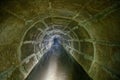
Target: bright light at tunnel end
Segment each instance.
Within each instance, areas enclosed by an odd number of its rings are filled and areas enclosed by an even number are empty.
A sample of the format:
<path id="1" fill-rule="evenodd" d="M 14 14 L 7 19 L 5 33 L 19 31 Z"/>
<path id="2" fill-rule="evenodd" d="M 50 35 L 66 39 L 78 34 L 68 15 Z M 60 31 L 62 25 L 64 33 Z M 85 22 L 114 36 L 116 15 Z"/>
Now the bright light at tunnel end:
<path id="1" fill-rule="evenodd" d="M 51 39 L 48 39 L 48 44 L 47 49 L 50 49 L 54 42 L 54 38 L 56 38 L 60 39 L 60 35 L 53 35 L 49 38 Z M 59 43 L 61 43 L 61 40 L 59 40 Z"/>
<path id="2" fill-rule="evenodd" d="M 42 47 L 40 43 L 40 48 L 44 48 L 42 52 L 44 53 L 48 51 L 50 49 L 54 42 L 54 38 L 57 38 L 58 39 L 60 44 L 69 45 L 69 42 L 66 40 L 71 39 L 67 36 L 69 35 L 66 35 L 66 34 L 63 30 L 59 29 L 50 29 L 46 30 L 45 34 L 43 34 L 44 36 L 42 40 L 43 40 L 42 43 Z M 41 37 L 40 36 L 40 38 L 41 38 Z M 66 43 L 66 41 L 67 41 L 67 42 Z"/>

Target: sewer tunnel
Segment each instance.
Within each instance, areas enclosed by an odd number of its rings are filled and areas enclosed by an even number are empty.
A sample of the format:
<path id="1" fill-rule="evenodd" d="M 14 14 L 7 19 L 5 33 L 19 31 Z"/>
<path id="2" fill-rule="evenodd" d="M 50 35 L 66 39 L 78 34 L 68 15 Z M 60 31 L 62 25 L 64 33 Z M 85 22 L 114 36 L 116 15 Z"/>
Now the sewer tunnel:
<path id="1" fill-rule="evenodd" d="M 24 80 L 31 72 L 43 57 L 51 48 L 53 44 L 57 47 L 57 43 L 61 43 L 63 47 L 66 52 L 71 55 L 74 59 L 93 80 L 120 80 L 120 67 L 119 69 L 120 63 L 120 32 L 119 28 L 120 24 L 120 1 L 118 0 L 62 0 L 23 0 L 25 1 L 19 0 L 15 0 L 11 1 L 5 0 L 0 2 L 0 79 L 3 80 Z M 53 42 L 56 41 L 56 43 Z"/>

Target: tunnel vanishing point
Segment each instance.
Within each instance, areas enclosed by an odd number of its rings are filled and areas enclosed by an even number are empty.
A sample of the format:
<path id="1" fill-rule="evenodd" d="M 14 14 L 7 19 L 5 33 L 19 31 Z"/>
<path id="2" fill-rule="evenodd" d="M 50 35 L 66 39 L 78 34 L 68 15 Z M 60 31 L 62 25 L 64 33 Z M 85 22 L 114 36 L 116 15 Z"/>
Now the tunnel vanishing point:
<path id="1" fill-rule="evenodd" d="M 1 0 L 0 3 L 0 80 L 120 80 L 120 0 Z"/>

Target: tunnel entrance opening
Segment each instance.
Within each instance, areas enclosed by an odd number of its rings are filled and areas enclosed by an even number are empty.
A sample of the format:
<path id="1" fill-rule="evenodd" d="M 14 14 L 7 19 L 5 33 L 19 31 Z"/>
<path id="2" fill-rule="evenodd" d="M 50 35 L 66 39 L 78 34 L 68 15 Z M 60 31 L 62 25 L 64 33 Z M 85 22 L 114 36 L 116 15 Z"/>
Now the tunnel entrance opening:
<path id="1" fill-rule="evenodd" d="M 58 44 L 61 44 L 68 53 L 74 57 L 77 62 L 83 66 L 86 72 L 89 70 L 92 62 L 93 57 L 93 47 L 92 43 L 88 40 L 90 37 L 88 33 L 84 28 L 77 24 L 77 22 L 69 19 L 67 19 L 56 17 L 51 18 L 57 20 L 59 20 L 53 24 L 54 20 L 53 22 L 49 22 L 51 21 L 50 18 L 45 18 L 44 21 L 38 21 L 27 30 L 23 38 L 23 41 L 21 47 L 21 60 L 23 60 L 24 61 L 22 67 L 20 67 L 20 70 L 25 77 L 28 75 L 33 68 L 41 59 L 45 53 L 51 49 L 52 45 L 56 45 L 57 48 Z M 65 25 L 66 23 L 67 21 L 67 25 Z M 84 62 L 84 63 L 82 62 L 83 60 Z M 58 25 L 57 23 L 58 21 Z M 88 63 L 89 61 L 89 65 Z"/>

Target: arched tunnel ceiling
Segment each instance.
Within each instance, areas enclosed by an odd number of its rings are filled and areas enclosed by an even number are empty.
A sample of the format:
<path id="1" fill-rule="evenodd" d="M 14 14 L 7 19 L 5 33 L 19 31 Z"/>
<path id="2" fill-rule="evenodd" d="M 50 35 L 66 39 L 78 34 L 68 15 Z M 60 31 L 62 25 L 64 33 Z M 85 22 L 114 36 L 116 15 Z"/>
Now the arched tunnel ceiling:
<path id="1" fill-rule="evenodd" d="M 46 50 L 47 49 L 46 42 L 45 40 L 49 39 L 49 36 L 56 34 L 61 35 L 65 40 L 63 42 L 67 51 L 68 51 L 93 79 L 94 80 L 120 80 L 120 36 L 120 32 L 119 28 L 120 24 L 120 1 L 118 0 L 28 0 L 15 0 L 9 1 L 5 0 L 0 2 L 0 79 L 3 80 L 21 80 L 28 75 L 28 74 L 31 69 L 42 56 Z M 48 36 L 48 38 L 45 37 Z"/>

